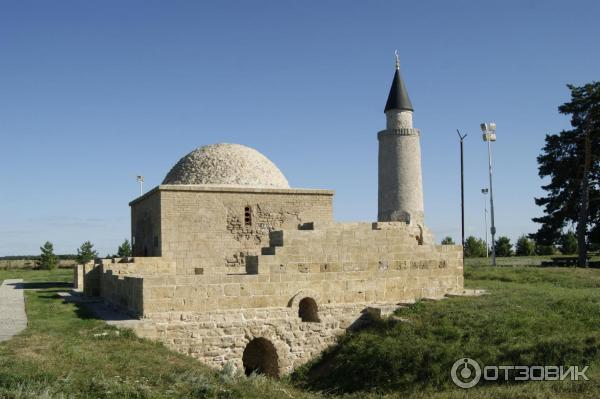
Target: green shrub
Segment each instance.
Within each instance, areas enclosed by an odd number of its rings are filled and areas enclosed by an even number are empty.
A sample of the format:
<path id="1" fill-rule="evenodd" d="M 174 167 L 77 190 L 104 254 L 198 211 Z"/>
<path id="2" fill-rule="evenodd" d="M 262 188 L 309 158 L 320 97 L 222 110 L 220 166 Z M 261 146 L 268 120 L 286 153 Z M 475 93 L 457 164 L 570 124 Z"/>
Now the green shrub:
<path id="1" fill-rule="evenodd" d="M 455 243 L 453 239 L 449 236 L 447 236 L 441 241 L 441 245 L 455 245 Z"/>

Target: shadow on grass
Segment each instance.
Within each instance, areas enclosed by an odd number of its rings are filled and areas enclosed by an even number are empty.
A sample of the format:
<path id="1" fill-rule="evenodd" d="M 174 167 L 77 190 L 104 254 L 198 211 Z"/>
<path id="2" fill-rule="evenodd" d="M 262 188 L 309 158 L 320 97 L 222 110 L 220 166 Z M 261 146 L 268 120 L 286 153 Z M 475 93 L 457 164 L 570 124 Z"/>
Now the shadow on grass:
<path id="1" fill-rule="evenodd" d="M 73 288 L 72 283 L 56 281 L 47 281 L 45 282 L 27 282 L 11 283 L 16 289 L 31 290 L 43 290 L 43 293 L 39 293 L 37 296 L 43 299 L 62 299 L 75 305 L 75 311 L 79 319 L 93 319 L 105 321 L 119 321 L 138 320 L 136 318 L 124 313 L 105 304 L 100 300 L 94 300 L 94 298 L 87 297 L 80 294 L 74 294 L 69 300 L 57 294 L 67 291 Z"/>
<path id="2" fill-rule="evenodd" d="M 13 283 L 9 285 L 15 285 L 15 288 L 20 289 L 30 290 L 41 289 L 48 290 L 54 288 L 58 289 L 55 291 L 64 291 L 65 288 L 72 288 L 72 283 L 62 282 L 21 282 L 19 283 Z"/>

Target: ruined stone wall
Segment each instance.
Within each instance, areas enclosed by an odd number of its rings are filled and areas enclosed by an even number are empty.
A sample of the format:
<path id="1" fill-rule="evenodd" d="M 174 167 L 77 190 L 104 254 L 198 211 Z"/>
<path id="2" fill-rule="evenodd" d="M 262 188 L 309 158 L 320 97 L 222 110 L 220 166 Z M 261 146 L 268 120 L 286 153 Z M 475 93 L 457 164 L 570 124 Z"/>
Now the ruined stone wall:
<path id="1" fill-rule="evenodd" d="M 269 245 L 268 236 L 270 231 L 282 229 L 297 229 L 300 224 L 313 221 L 324 222 L 332 222 L 332 200 L 333 192 L 324 190 L 261 189 L 184 186 L 159 186 L 161 197 L 161 242 L 162 256 L 177 261 L 177 274 L 210 274 L 245 273 L 245 264 L 246 256 L 260 254 L 261 248 Z"/>
<path id="2" fill-rule="evenodd" d="M 138 257 L 134 258 L 127 258 L 101 259 L 93 266 L 99 273 L 99 277 L 97 281 L 89 282 L 84 286 L 89 288 L 89 285 L 94 283 L 98 285 L 97 290 L 105 302 L 133 316 L 141 316 L 144 312 L 144 300 L 143 289 L 144 277 L 157 276 L 174 276 L 176 270 L 174 261 L 158 257 Z"/>
<path id="3" fill-rule="evenodd" d="M 270 236 L 270 246 L 262 250 L 265 254 L 248 259 L 248 274 L 225 274 L 144 276 L 144 314 L 159 312 L 200 312 L 246 308 L 286 307 L 294 297 L 307 290 L 313 292 L 320 304 L 363 303 L 385 303 L 441 296 L 463 288 L 463 267 L 461 246 L 421 245 L 404 223 L 388 224 L 353 223 L 345 224 L 336 223 L 312 230 L 287 230 L 272 232 Z"/>
<path id="4" fill-rule="evenodd" d="M 295 368 L 319 355 L 323 350 L 335 343 L 336 337 L 344 333 L 348 327 L 364 322 L 363 304 L 351 304 L 349 305 L 323 305 L 318 308 L 319 322 L 303 322 L 298 313 L 298 306 L 279 308 L 253 309 L 196 313 L 181 312 L 156 314 L 141 323 L 134 326 L 135 332 L 140 336 L 161 341 L 170 348 L 184 354 L 192 356 L 211 366 L 219 367 L 229 362 L 244 371 L 244 352 L 251 341 L 257 338 L 265 339 L 274 346 L 274 353 L 278 376 L 288 374 Z M 269 353 L 258 353 L 259 360 L 268 361 Z"/>
<path id="5" fill-rule="evenodd" d="M 105 265 L 99 265 L 98 268 L 102 270 L 100 284 L 100 294 L 104 301 L 108 304 L 123 311 L 128 314 L 135 316 L 139 315 L 143 313 L 143 303 L 144 299 L 143 294 L 143 277 L 113 273 L 112 270 L 105 268 Z"/>
<path id="6" fill-rule="evenodd" d="M 181 274 L 177 260 L 165 257 L 149 257 L 103 261 L 94 267 L 100 270 L 100 294 L 105 301 L 141 319 L 131 327 L 141 336 L 159 340 L 179 352 L 193 356 L 210 365 L 218 366 L 230 361 L 239 367 L 268 369 L 274 375 L 287 374 L 335 342 L 336 337 L 348 328 L 361 323 L 365 316 L 395 309 L 398 304 L 413 302 L 422 298 L 440 298 L 449 293 L 461 292 L 463 288 L 463 263 L 461 246 L 434 245 L 407 223 L 332 223 L 328 222 L 302 224 L 301 229 L 293 228 L 268 232 L 268 240 L 260 240 L 261 254 L 247 257 L 246 273 L 234 274 L 217 273 Z M 215 199 L 225 209 L 229 199 L 217 195 L 201 198 L 200 205 Z M 171 203 L 185 208 L 185 201 L 172 199 Z M 203 208 L 188 204 L 189 212 Z"/>

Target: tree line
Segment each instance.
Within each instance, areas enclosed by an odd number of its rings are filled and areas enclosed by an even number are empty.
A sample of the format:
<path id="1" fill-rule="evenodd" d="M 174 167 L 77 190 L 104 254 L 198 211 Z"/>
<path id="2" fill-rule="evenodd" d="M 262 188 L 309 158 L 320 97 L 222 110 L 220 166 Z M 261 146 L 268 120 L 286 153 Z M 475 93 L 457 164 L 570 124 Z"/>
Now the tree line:
<path id="1" fill-rule="evenodd" d="M 500 257 L 517 256 L 552 255 L 559 253 L 566 255 L 572 255 L 578 253 L 578 242 L 576 234 L 570 231 L 561 236 L 556 245 L 553 244 L 549 245 L 537 242 L 525 235 L 520 236 L 514 246 L 508 237 L 504 236 L 500 236 L 495 242 L 496 255 Z M 464 252 L 464 257 L 484 257 L 491 253 L 491 249 L 487 247 L 487 253 L 485 240 L 474 236 L 470 236 L 465 239 Z M 455 244 L 452 238 L 448 236 L 441 241 L 441 245 L 453 245 Z"/>
<path id="2" fill-rule="evenodd" d="M 50 241 L 46 241 L 40 248 L 41 253 L 38 259 L 38 266 L 42 269 L 51 270 L 58 267 L 58 261 L 61 256 L 54 253 L 54 246 Z M 83 264 L 98 258 L 98 252 L 94 249 L 94 245 L 89 241 L 85 241 L 77 250 L 77 253 L 74 257 L 78 264 Z M 119 258 L 132 256 L 132 250 L 129 240 L 125 239 L 121 245 L 119 246 L 115 255 L 106 254 L 106 258 L 110 258 L 119 257 Z"/>

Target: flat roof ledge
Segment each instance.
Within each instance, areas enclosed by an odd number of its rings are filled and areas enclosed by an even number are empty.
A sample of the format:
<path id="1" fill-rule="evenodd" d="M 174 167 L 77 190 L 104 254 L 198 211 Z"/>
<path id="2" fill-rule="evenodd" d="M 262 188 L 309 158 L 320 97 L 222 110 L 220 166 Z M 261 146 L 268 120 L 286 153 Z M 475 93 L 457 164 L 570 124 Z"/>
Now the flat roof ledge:
<path id="1" fill-rule="evenodd" d="M 296 188 L 257 188 L 244 186 L 218 185 L 182 185 L 178 184 L 170 185 L 164 185 L 160 185 L 155 187 L 136 199 L 132 200 L 129 204 L 131 206 L 150 196 L 156 192 L 163 191 L 178 191 L 201 192 L 241 193 L 253 193 L 276 194 L 282 194 L 295 195 L 299 194 L 306 195 L 317 195 L 334 196 L 335 190 Z"/>

